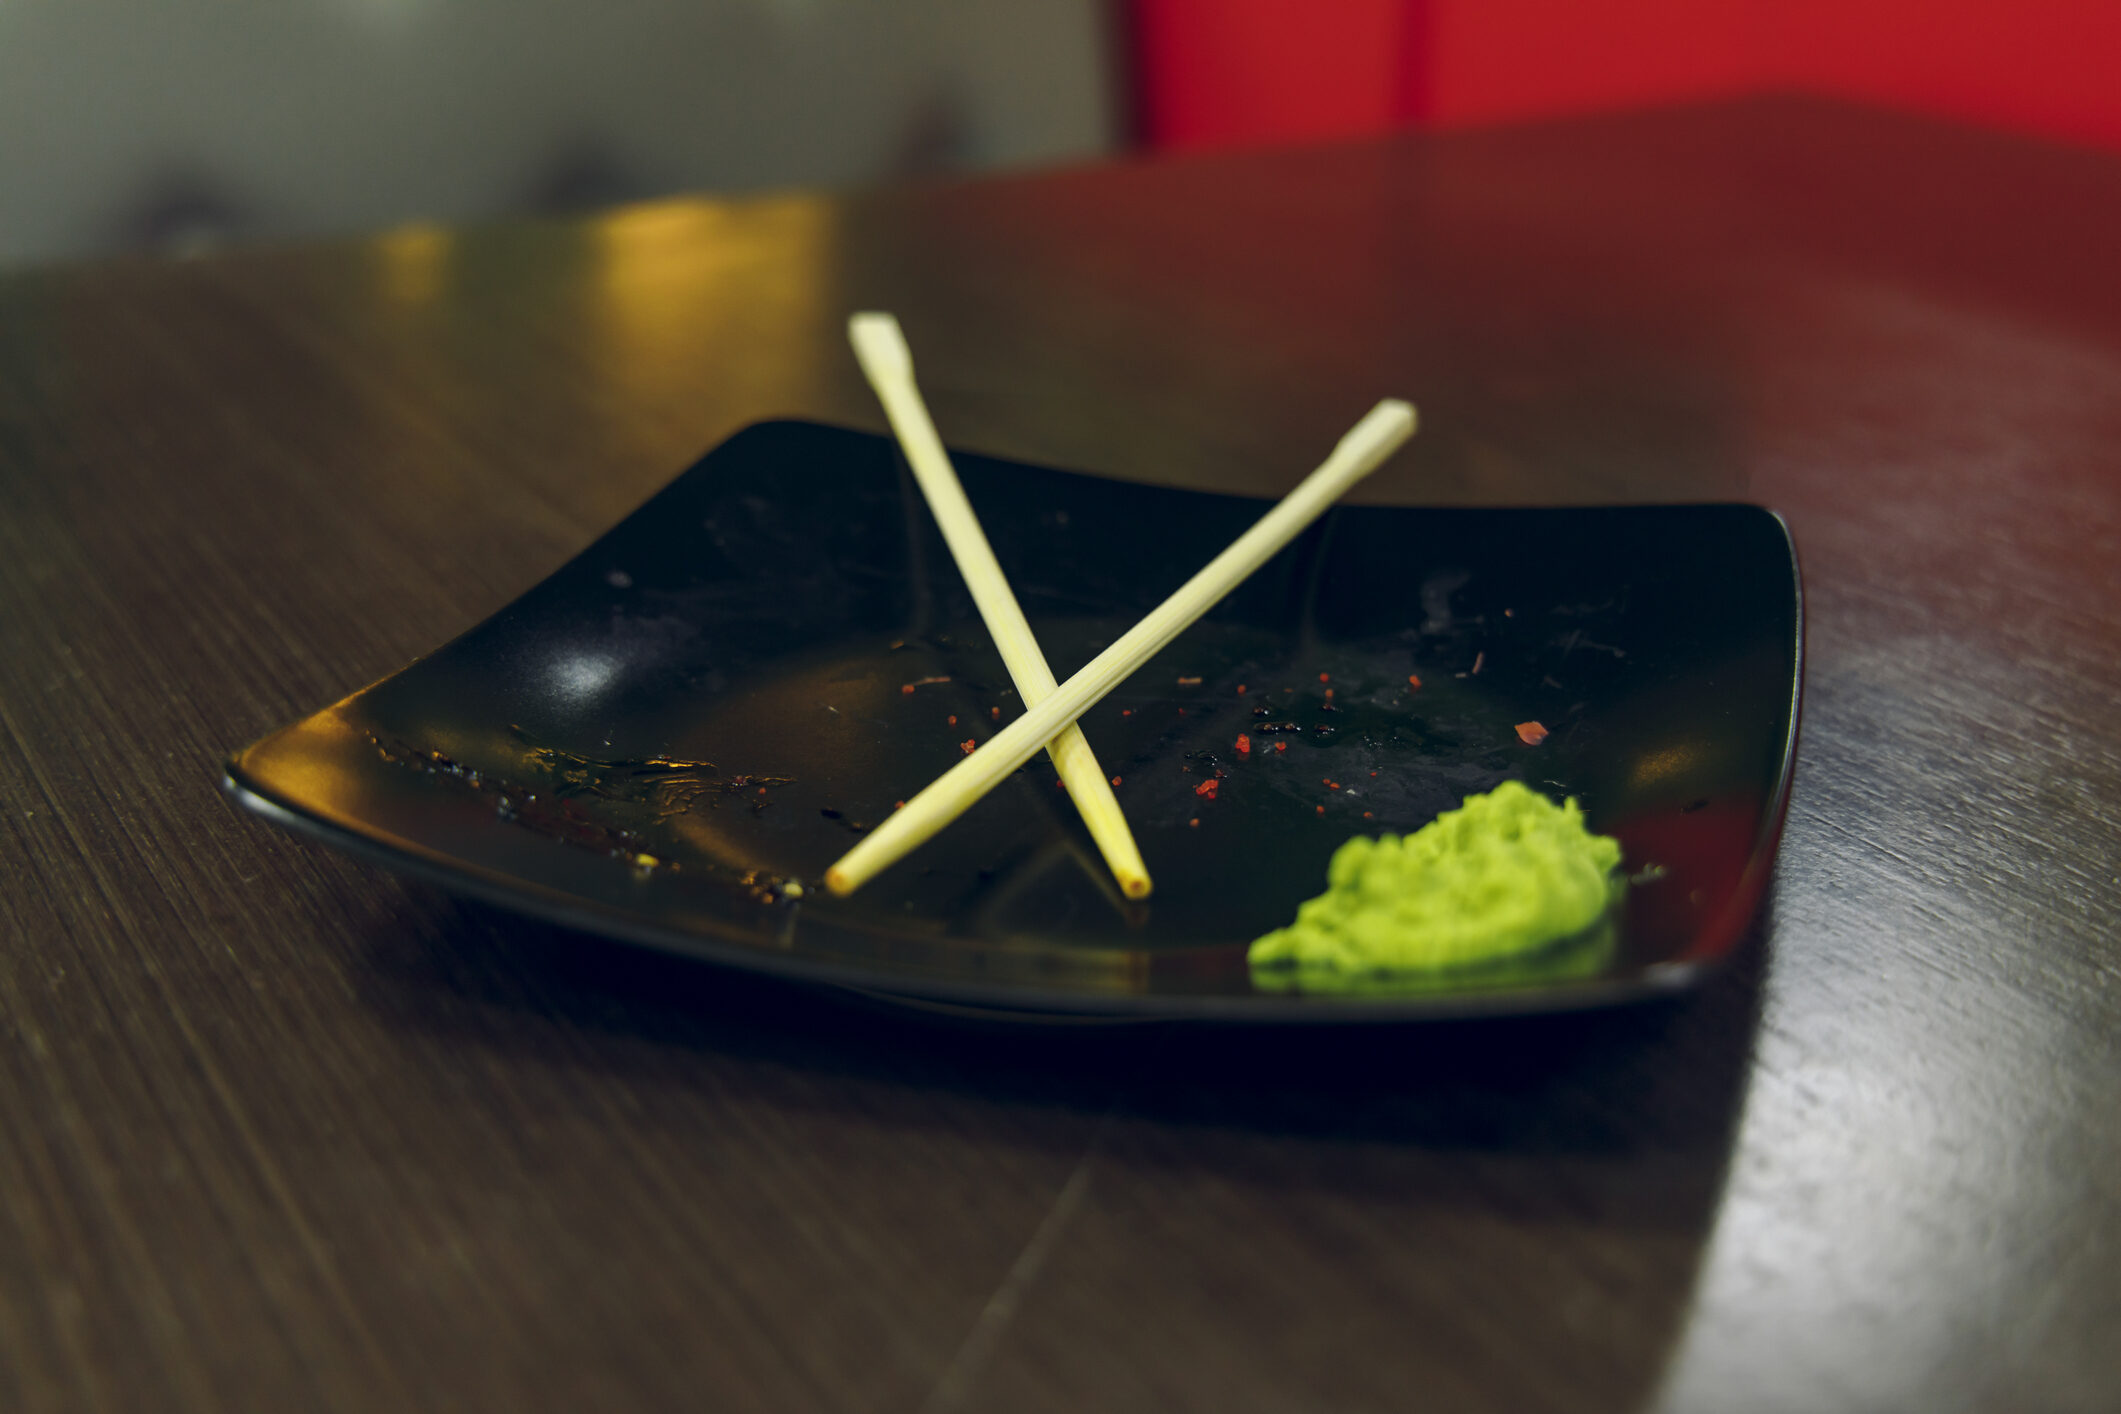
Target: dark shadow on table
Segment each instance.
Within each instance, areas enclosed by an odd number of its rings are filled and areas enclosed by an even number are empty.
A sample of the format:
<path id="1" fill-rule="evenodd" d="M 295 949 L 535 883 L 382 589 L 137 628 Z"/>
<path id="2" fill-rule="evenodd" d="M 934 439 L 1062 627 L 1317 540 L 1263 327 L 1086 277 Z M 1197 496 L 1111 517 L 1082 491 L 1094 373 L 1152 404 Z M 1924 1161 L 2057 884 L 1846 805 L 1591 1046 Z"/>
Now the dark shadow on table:
<path id="1" fill-rule="evenodd" d="M 1604 1011 L 1540 1017 L 1369 1027 L 1235 1028 L 1177 1024 L 1012 1027 L 951 1022 L 861 997 L 760 978 L 581 935 L 409 885 L 401 925 L 372 935 L 364 997 L 390 1024 L 638 1095 L 666 1086 L 770 1094 L 773 1103 L 842 1108 L 883 1135 L 934 1125 L 937 1104 L 957 1106 L 975 1129 L 1006 1113 L 993 1142 L 1094 1146 L 1099 1213 L 1084 1217 L 1040 1290 L 1054 1320 L 1026 1325 L 1035 1365 L 1040 1331 L 1098 1325 L 1114 1282 L 1138 1287 L 1143 1245 L 1169 1244 L 1156 1262 L 1204 1281 L 1258 1282 L 1239 1260 L 1249 1224 L 1291 1220 L 1310 1233 L 1326 1211 L 1349 1230 L 1301 1258 L 1317 1270 L 1281 1274 L 1301 1285 L 1359 1280 L 1403 1292 L 1411 1280 L 1520 1290 L 1550 1257 L 1568 1299 L 1531 1298 L 1465 1320 L 1515 1323 L 1509 1340 L 1549 1354 L 1552 1376 L 1574 1382 L 1577 1408 L 1636 1408 L 1651 1394 L 1683 1324 L 1702 1250 L 1712 1228 L 1744 1095 L 1768 958 L 1765 916 L 1731 966 L 1689 996 Z M 1106 1360 L 1126 1360 L 1131 1328 L 1095 1331 Z M 1192 1192 L 1240 1193 L 1234 1210 L 1202 1217 Z M 1482 1337 L 1449 1327 L 1414 1340 L 1406 1350 Z M 1450 1233 L 1505 1232 L 1506 1258 Z M 1107 1398 L 1093 1378 L 1070 1397 Z M 1058 1346 L 1044 1364 L 1075 1360 Z"/>

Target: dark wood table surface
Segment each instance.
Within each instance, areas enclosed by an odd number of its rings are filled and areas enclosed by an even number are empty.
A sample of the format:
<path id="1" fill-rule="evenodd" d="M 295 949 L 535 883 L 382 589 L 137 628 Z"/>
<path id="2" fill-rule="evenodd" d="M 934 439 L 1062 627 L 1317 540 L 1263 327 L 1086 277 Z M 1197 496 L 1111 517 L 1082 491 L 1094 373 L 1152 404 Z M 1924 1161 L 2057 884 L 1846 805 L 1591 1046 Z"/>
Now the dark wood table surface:
<path id="1" fill-rule="evenodd" d="M 2121 1408 L 2121 159 L 1792 98 L 824 198 L 668 202 L 598 216 L 0 277 L 0 1406 L 8 1410 L 2088 1410 Z M 1686 999 L 1597 1015 L 1352 1032 L 990 1031 L 934 1023 L 523 923 L 285 836 L 237 812 L 216 789 L 226 752 L 393 669 L 506 604 L 740 424 L 777 413 L 881 427 L 843 344 L 845 313 L 874 305 L 903 315 L 942 428 L 963 446 L 1143 480 L 1278 493 L 1380 394 L 1418 399 L 1425 431 L 1363 500 L 1512 503 L 1748 498 L 1786 513 L 1806 571 L 1810 656 L 1797 784 L 1771 906 L 1740 964 Z"/>

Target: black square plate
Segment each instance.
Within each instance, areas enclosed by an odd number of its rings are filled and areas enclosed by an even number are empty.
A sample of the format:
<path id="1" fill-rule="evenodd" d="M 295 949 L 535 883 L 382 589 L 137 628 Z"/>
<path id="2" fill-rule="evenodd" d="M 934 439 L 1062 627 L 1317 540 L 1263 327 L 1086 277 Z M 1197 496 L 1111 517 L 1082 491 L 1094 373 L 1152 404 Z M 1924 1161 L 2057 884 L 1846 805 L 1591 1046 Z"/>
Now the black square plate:
<path id="1" fill-rule="evenodd" d="M 1604 1003 L 1681 987 L 1733 951 L 1762 896 L 1787 802 L 1801 680 L 1801 594 L 1787 528 L 1749 505 L 1493 510 L 1339 507 L 1081 721 L 1135 829 L 1157 889 L 1140 905 L 1121 899 L 1042 756 L 919 851 L 846 900 L 785 886 L 818 879 L 858 834 L 1015 716 L 1020 706 L 928 513 L 887 439 L 804 423 L 766 423 L 737 434 L 540 586 L 437 652 L 236 754 L 227 788 L 257 813 L 358 855 L 533 915 L 722 963 L 933 1003 L 1023 1014 L 1335 1021 L 1546 1010 Z M 1250 971 L 1245 946 L 1321 889 L 1330 852 L 1352 833 L 1414 830 L 1467 795 L 1511 778 L 1583 803 L 1592 828 L 1619 837 L 1634 884 L 1594 953 L 1577 948 L 1553 967 L 1402 978 L 1357 991 L 1312 990 Z M 961 476 L 1057 675 L 1066 677 L 1250 525 L 1265 503 L 1134 484 L 963 455 Z"/>

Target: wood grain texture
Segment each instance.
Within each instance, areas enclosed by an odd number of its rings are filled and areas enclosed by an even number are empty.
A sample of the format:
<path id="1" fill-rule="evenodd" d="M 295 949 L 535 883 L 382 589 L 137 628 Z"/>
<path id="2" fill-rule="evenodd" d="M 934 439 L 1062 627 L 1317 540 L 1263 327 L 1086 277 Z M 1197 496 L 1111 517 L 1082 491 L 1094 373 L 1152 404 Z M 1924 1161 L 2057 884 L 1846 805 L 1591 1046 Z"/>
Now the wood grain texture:
<path id="1" fill-rule="evenodd" d="M 836 198 L 668 202 L 596 217 L 0 277 L 0 1407 L 12 1410 L 445 1410 L 2106 1409 L 2121 1386 L 2121 943 L 2121 292 L 2108 267 L 2121 220 L 2121 161 L 1830 105 L 1775 100 L 1483 133 L 1109 168 Z M 1381 393 L 1422 403 L 1419 449 L 1364 497 L 1498 503 L 1749 496 L 1785 512 L 1804 556 L 1811 650 L 1798 784 L 1772 907 L 1743 963 L 1694 998 L 1610 1015 L 1350 1034 L 972 1030 L 606 947 L 377 874 L 237 816 L 213 789 L 227 750 L 383 674 L 505 604 L 736 426 L 781 413 L 881 427 L 840 339 L 847 309 L 897 309 L 945 435 L 979 450 L 1179 484 L 1280 491 Z"/>

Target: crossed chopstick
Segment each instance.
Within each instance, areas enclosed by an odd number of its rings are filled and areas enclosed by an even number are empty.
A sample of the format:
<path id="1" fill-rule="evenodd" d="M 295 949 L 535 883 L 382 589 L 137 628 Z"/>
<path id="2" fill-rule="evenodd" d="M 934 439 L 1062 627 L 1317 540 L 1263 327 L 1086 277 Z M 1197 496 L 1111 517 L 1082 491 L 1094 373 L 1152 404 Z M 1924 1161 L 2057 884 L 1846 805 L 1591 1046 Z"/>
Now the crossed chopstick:
<path id="1" fill-rule="evenodd" d="M 1135 626 L 1063 683 L 1057 684 L 962 489 L 915 383 L 910 352 L 895 317 L 885 313 L 857 313 L 849 320 L 849 336 L 862 369 L 876 393 L 1027 711 L 890 815 L 826 872 L 825 883 L 836 894 L 847 894 L 929 839 L 1044 747 L 1126 896 L 1147 897 L 1152 884 L 1113 791 L 1075 720 L 1180 634 L 1385 460 L 1416 429 L 1415 409 L 1399 399 L 1382 400 L 1343 437 L 1325 461 L 1267 514 Z"/>

